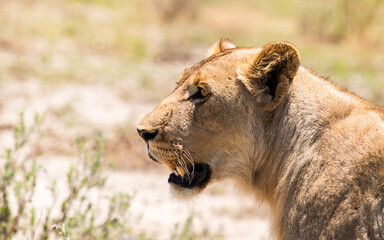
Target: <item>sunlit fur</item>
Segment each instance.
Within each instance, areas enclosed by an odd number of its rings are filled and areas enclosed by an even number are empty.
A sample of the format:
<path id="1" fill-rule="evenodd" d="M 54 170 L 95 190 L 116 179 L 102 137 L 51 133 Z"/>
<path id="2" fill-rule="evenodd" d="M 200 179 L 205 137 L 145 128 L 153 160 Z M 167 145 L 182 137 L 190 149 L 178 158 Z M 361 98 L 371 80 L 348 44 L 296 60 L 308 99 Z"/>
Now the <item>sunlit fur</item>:
<path id="1" fill-rule="evenodd" d="M 189 162 L 210 164 L 211 173 L 210 183 L 227 178 L 233 179 L 239 186 L 258 200 L 267 202 L 271 208 L 273 220 L 273 232 L 277 239 L 384 239 L 384 126 L 382 109 L 344 90 L 300 65 L 299 53 L 295 47 L 286 43 L 273 43 L 260 48 L 235 48 L 234 44 L 221 39 L 211 50 L 209 57 L 183 72 L 174 91 L 140 122 L 138 129 L 158 130 L 157 137 L 149 142 L 149 147 L 157 159 L 172 168 L 178 165 L 183 166 Z M 189 198 L 202 191 L 205 187 L 186 189 L 171 184 L 172 192 L 180 198 Z M 195 102 L 188 100 L 199 86 L 203 86 L 212 94 L 203 102 Z"/>

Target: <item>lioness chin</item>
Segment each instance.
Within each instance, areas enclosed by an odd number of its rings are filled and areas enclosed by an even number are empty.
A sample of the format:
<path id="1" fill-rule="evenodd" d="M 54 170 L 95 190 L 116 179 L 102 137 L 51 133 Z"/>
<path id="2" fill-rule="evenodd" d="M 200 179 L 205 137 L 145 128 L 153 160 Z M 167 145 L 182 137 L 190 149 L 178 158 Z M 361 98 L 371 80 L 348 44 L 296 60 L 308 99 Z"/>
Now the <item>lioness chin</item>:
<path id="1" fill-rule="evenodd" d="M 384 113 L 382 109 L 344 90 L 300 65 L 299 51 L 290 44 L 281 42 L 268 44 L 261 48 L 237 48 L 230 40 L 221 39 L 211 48 L 210 56 L 183 72 L 173 92 L 139 123 L 138 132 L 146 142 L 149 157 L 156 162 L 163 163 L 172 171 L 168 180 L 173 193 L 180 198 L 189 198 L 199 193 L 210 183 L 230 177 L 258 199 L 266 202 L 270 205 L 273 218 L 274 233 L 277 239 L 384 239 Z"/>

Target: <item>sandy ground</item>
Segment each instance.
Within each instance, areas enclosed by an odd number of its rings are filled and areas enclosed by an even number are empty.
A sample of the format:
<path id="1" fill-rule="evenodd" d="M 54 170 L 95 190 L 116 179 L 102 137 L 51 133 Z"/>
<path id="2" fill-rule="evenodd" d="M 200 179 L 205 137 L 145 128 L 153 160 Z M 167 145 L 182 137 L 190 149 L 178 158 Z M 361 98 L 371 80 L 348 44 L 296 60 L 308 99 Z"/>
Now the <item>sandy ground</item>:
<path id="1" fill-rule="evenodd" d="M 244 196 L 237 192 L 230 182 L 217 183 L 210 186 L 199 196 L 189 201 L 181 201 L 173 198 L 169 191 L 169 187 L 167 182 L 168 172 L 151 170 L 147 172 L 139 171 L 108 171 L 106 175 L 108 179 L 102 195 L 106 195 L 118 192 L 122 192 L 134 195 L 129 212 L 129 225 L 137 232 L 143 232 L 156 239 L 169 239 L 176 223 L 183 224 L 189 216 L 194 215 L 193 230 L 197 233 L 206 232 L 211 236 L 220 235 L 224 239 L 242 239 L 247 240 L 268 239 L 269 233 L 269 225 L 268 212 L 260 206 L 256 205 L 253 200 Z M 64 185 L 66 171 L 73 160 L 62 158 L 39 161 L 44 167 L 44 175 L 39 179 L 34 203 L 44 215 L 44 207 L 50 203 L 51 199 L 48 189 L 50 182 L 56 178 L 58 186 Z M 91 197 L 101 197 L 97 193 Z M 104 207 L 102 202 L 100 207 Z"/>
<path id="2" fill-rule="evenodd" d="M 212 234 L 221 233 L 225 239 L 266 239 L 268 235 L 268 224 L 267 213 L 259 207 L 255 206 L 252 200 L 240 196 L 231 189 L 231 185 L 227 182 L 219 185 L 213 186 L 205 191 L 202 195 L 195 199 L 188 202 L 182 202 L 174 198 L 170 195 L 166 181 L 168 177 L 167 173 L 152 173 L 148 174 L 140 172 L 134 173 L 116 173 L 111 176 L 110 181 L 111 189 L 115 188 L 124 191 L 124 189 L 134 189 L 137 193 L 132 206 L 132 210 L 134 214 L 142 214 L 142 220 L 138 227 L 142 228 L 159 239 L 167 239 L 169 232 L 169 228 L 176 223 L 182 223 L 192 213 L 197 214 L 196 231 L 200 231 L 205 229 Z M 216 191 L 222 191 L 219 193 L 213 193 Z"/>

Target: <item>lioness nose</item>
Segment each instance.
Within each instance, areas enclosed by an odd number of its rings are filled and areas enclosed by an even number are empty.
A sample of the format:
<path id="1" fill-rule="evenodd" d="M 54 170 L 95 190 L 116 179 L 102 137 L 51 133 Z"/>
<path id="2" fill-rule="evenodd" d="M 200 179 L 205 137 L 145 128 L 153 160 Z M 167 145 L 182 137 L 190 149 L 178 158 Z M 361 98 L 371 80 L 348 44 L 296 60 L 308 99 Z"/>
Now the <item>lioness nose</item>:
<path id="1" fill-rule="evenodd" d="M 150 140 L 154 139 L 156 136 L 158 132 L 158 130 L 153 130 L 139 129 L 138 127 L 137 131 L 140 136 L 147 142 Z"/>

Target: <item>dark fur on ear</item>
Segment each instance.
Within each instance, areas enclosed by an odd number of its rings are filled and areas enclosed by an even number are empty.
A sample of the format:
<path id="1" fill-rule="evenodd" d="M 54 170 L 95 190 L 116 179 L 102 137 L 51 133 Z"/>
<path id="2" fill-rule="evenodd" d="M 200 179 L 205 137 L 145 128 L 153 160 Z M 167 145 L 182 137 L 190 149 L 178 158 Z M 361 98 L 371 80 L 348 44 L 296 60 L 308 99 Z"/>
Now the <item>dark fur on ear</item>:
<path id="1" fill-rule="evenodd" d="M 210 48 L 208 51 L 208 57 L 220 52 L 224 51 L 225 49 L 236 48 L 235 44 L 230 40 L 225 38 L 222 38 L 219 40 L 212 46 Z"/>
<path id="2" fill-rule="evenodd" d="M 247 68 L 244 73 L 249 85 L 248 88 L 252 88 L 251 92 L 261 94 L 260 99 L 264 104 L 264 110 L 271 110 L 275 109 L 286 95 L 300 65 L 300 59 L 298 50 L 292 45 L 287 43 L 282 42 L 280 43 L 272 43 L 264 46 L 259 54 L 255 58 L 253 62 Z"/>

